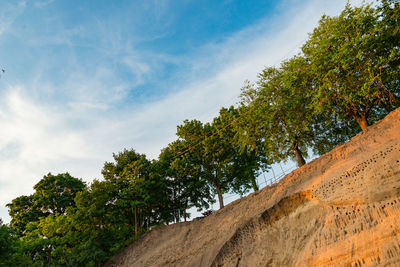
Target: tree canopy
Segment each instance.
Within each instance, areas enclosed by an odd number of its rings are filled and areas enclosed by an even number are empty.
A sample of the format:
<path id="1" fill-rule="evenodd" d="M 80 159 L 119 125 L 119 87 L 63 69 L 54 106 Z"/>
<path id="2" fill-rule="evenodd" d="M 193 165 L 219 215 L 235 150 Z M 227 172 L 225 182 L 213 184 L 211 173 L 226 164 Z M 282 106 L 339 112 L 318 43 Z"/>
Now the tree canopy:
<path id="1" fill-rule="evenodd" d="M 10 225 L 16 229 L 19 233 L 23 233 L 30 222 L 39 221 L 40 217 L 45 217 L 51 214 L 64 214 L 67 208 L 75 205 L 74 199 L 77 193 L 81 191 L 85 188 L 85 183 L 81 180 L 73 177 L 68 173 L 53 175 L 50 173 L 44 176 L 34 187 L 35 192 L 29 196 L 21 196 L 15 199 L 10 204 L 6 204 L 9 209 L 9 213 L 12 219 Z"/>
<path id="2" fill-rule="evenodd" d="M 261 72 L 257 84 L 245 87 L 242 94 L 242 99 L 255 98 L 249 104 L 247 109 L 250 110 L 245 115 L 247 121 L 252 121 L 242 131 L 248 134 L 254 134 L 259 136 L 251 139 L 262 140 L 268 152 L 275 160 L 283 160 L 289 157 L 296 158 L 299 167 L 305 164 L 304 155 L 307 155 L 307 147 L 312 146 L 313 134 L 312 130 L 313 116 L 313 112 L 310 106 L 311 91 L 311 85 L 310 81 L 307 77 L 308 62 L 302 57 L 295 57 L 282 63 L 280 68 L 272 67 L 268 67 Z"/>
<path id="3" fill-rule="evenodd" d="M 399 80 L 393 74 L 398 72 L 400 52 L 398 34 L 394 34 L 398 28 L 398 23 L 394 14 L 398 14 L 398 3 L 394 4 L 394 8 L 389 8 L 389 2 L 384 0 L 384 6 L 381 12 L 370 5 L 364 5 L 360 7 L 352 7 L 348 4 L 338 17 L 323 16 L 318 25 L 302 48 L 303 53 L 310 63 L 310 73 L 314 78 L 315 93 L 313 93 L 313 106 L 320 112 L 330 112 L 348 120 L 354 119 L 363 130 L 398 105 L 399 88 L 393 84 L 393 80 Z"/>

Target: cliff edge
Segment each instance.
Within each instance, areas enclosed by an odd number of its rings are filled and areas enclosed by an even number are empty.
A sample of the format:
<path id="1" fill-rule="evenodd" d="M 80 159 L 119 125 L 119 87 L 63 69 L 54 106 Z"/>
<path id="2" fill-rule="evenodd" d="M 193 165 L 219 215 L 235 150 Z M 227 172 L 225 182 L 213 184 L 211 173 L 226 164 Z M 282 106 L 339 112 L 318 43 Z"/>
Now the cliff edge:
<path id="1" fill-rule="evenodd" d="M 400 266 L 400 109 L 396 109 L 385 118 L 351 140 L 287 175 L 280 182 L 234 202 L 224 208 L 201 220 L 159 227 L 151 231 L 110 260 L 105 266 L 296 266 Z"/>

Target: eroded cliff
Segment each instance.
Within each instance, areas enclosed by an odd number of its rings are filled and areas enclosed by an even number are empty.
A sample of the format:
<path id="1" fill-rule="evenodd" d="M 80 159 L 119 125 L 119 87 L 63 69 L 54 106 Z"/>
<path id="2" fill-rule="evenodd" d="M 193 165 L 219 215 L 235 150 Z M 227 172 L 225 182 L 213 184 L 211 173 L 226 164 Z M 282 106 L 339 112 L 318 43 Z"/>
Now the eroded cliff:
<path id="1" fill-rule="evenodd" d="M 400 108 L 370 128 L 339 147 L 289 174 L 278 183 L 234 202 L 202 220 L 160 227 L 144 235 L 141 239 L 108 262 L 106 266 L 297 266 L 400 266 Z"/>

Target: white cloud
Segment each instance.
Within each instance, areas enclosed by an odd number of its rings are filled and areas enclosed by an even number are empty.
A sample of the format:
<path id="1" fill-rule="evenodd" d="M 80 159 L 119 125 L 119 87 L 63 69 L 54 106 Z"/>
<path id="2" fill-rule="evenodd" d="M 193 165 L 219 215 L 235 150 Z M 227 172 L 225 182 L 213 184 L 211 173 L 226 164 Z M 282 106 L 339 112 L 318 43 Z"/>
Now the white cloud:
<path id="1" fill-rule="evenodd" d="M 6 104 L 2 106 L 3 112 L 1 119 L 2 131 L 0 135 L 2 144 L 17 141 L 23 148 L 19 155 L 20 159 L 28 161 L 32 159 L 45 161 L 52 159 L 56 159 L 59 157 L 76 157 L 80 158 L 86 156 L 80 152 L 69 149 L 71 145 L 79 144 L 79 140 L 74 132 L 67 132 L 64 125 L 60 125 L 57 120 L 57 116 L 53 110 L 49 109 L 43 109 L 23 98 L 20 94 L 20 88 L 9 88 L 9 92 L 5 99 Z M 54 147 L 60 148 L 55 154 Z"/>
<path id="2" fill-rule="evenodd" d="M 45 7 L 54 2 L 54 0 L 45 0 L 43 1 L 38 1 L 34 3 L 34 6 L 38 8 L 41 8 Z"/>
<path id="3" fill-rule="evenodd" d="M 0 133 L 0 183 L 1 185 L 0 202 L 2 206 L 11 201 L 11 199 L 22 194 L 29 194 L 32 190 L 33 185 L 45 174 L 50 171 L 57 172 L 64 172 L 68 170 L 63 168 L 63 165 L 72 159 L 76 162 L 90 160 L 90 155 L 86 145 L 78 132 L 72 130 L 67 126 L 63 124 L 63 115 L 50 107 L 42 107 L 21 95 L 22 90 L 17 87 L 8 88 L 7 93 L 2 95 L 0 122 L 2 129 Z M 5 214 L 0 214 L 3 218 Z"/>
<path id="4" fill-rule="evenodd" d="M 23 12 L 26 7 L 26 1 L 20 1 L 16 3 L 14 1 L 12 4 L 6 3 L 0 6 L 0 36 L 6 31 L 7 31 L 14 21 L 19 15 L 23 13 Z"/>

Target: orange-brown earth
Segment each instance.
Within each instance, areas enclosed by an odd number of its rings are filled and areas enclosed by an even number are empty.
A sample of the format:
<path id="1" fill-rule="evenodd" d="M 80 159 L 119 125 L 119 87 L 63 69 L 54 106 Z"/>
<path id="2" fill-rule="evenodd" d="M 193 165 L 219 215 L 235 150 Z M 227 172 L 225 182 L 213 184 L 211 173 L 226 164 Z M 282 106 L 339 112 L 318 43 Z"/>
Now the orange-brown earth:
<path id="1" fill-rule="evenodd" d="M 400 109 L 396 109 L 384 119 L 339 147 L 287 175 L 280 182 L 232 203 L 202 220 L 158 227 L 147 234 L 109 261 L 106 266 L 308 266 L 400 266 Z"/>

